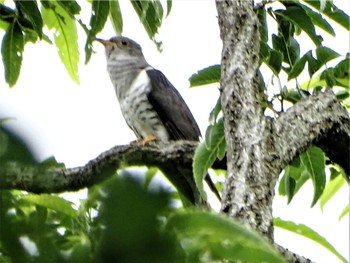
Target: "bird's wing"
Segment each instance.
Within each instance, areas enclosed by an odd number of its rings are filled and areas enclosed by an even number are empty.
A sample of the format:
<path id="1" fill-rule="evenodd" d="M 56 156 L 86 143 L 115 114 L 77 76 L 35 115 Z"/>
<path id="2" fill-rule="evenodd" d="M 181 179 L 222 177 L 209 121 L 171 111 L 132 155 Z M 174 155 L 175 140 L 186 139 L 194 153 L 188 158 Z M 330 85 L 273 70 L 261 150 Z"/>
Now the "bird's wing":
<path id="1" fill-rule="evenodd" d="M 159 116 L 166 129 L 169 134 L 171 140 L 188 140 L 197 141 L 199 140 L 200 132 L 199 128 L 193 116 L 185 102 L 179 93 L 162 72 L 154 69 L 149 69 L 147 72 L 149 78 L 152 86 L 151 90 L 148 95 L 148 99 Z"/>

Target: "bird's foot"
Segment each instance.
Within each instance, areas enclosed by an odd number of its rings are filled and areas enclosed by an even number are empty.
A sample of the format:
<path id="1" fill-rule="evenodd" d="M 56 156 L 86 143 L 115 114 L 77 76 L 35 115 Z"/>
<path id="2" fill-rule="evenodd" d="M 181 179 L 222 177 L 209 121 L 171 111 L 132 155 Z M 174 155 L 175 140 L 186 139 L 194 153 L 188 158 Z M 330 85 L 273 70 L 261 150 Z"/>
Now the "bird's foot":
<path id="1" fill-rule="evenodd" d="M 154 142 L 158 140 L 155 136 L 151 135 L 148 136 L 144 138 L 143 137 L 142 143 L 143 141 L 143 145 L 145 145 L 151 142 Z"/>
<path id="2" fill-rule="evenodd" d="M 158 140 L 155 136 L 151 135 L 148 136 L 144 137 L 146 138 L 137 138 L 137 140 L 130 142 L 133 143 L 138 143 L 142 142 L 143 145 L 145 145 L 151 142 L 158 141 Z"/>

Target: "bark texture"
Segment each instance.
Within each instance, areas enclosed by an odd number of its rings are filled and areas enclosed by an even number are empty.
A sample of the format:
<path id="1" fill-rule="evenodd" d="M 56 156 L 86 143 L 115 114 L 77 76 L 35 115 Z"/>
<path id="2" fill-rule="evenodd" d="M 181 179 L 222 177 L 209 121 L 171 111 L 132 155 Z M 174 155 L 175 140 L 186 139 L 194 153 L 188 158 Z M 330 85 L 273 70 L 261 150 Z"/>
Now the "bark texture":
<path id="1" fill-rule="evenodd" d="M 223 192 L 222 211 L 259 231 L 270 239 L 273 240 L 272 214 L 273 184 L 270 180 L 276 180 L 270 172 L 271 160 L 275 159 L 276 151 L 269 135 L 272 128 L 271 120 L 263 116 L 259 102 L 259 93 L 256 78 L 259 59 L 258 55 L 260 38 L 258 21 L 253 11 L 252 1 L 217 1 L 217 6 L 221 36 L 223 44 L 221 70 L 221 101 L 225 124 L 225 135 L 227 146 L 227 179 Z"/>
<path id="2" fill-rule="evenodd" d="M 224 117 L 225 131 L 225 136 L 227 144 L 227 178 L 224 186 L 221 212 L 238 220 L 261 233 L 273 242 L 273 226 L 272 205 L 275 186 L 280 173 L 294 158 L 314 144 L 320 146 L 330 158 L 342 165 L 345 171 L 349 172 L 349 148 L 350 128 L 349 115 L 330 91 L 314 95 L 300 102 L 284 113 L 276 120 L 263 115 L 259 100 L 259 94 L 257 78 L 259 45 L 260 41 L 258 20 L 253 10 L 253 1 L 240 0 L 232 1 L 226 1 L 216 0 L 221 37 L 223 42 L 221 72 L 221 103 Z M 278 247 L 279 251 L 291 262 L 309 262 L 309 260 L 294 254 L 283 248 Z M 338 145 L 336 151 L 333 146 L 336 140 Z"/>
<path id="3" fill-rule="evenodd" d="M 176 181 L 184 177 L 178 176 L 180 166 L 182 173 L 192 177 L 192 161 L 194 152 L 197 146 L 197 142 L 189 142 L 179 141 L 172 143 L 152 143 L 145 145 L 138 143 L 114 147 L 98 156 L 96 159 L 92 160 L 84 166 L 80 167 L 65 169 L 54 169 L 35 165 L 31 166 L 27 165 L 20 166 L 19 164 L 14 165 L 10 162 L 3 162 L 0 166 L 0 189 L 13 189 L 24 190 L 36 193 L 57 193 L 67 191 L 76 191 L 96 184 L 116 174 L 117 170 L 130 166 L 142 166 L 157 167 L 162 170 L 166 171 L 166 175 L 174 185 L 178 184 L 183 188 L 182 181 Z"/>

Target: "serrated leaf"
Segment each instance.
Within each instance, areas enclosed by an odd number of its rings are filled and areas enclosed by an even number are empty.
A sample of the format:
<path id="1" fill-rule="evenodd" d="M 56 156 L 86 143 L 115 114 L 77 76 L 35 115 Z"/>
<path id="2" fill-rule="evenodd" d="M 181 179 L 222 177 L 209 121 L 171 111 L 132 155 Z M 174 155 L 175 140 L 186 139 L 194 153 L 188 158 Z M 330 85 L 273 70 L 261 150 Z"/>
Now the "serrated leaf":
<path id="1" fill-rule="evenodd" d="M 275 12 L 275 13 L 283 16 L 298 27 L 302 29 L 310 38 L 314 43 L 317 46 L 321 45 L 322 39 L 320 36 L 316 35 L 315 28 L 310 18 L 300 6 L 298 6 L 292 5 L 294 6 L 289 6 L 284 10 L 279 10 Z"/>
<path id="2" fill-rule="evenodd" d="M 221 72 L 221 66 L 219 65 L 213 65 L 198 71 L 189 78 L 190 86 L 190 87 L 194 87 L 199 86 L 210 84 L 220 82 Z"/>
<path id="3" fill-rule="evenodd" d="M 304 0 L 304 2 L 306 2 L 311 6 L 318 10 L 323 14 L 324 14 L 330 19 L 336 22 L 347 30 L 349 29 L 350 19 L 349 15 L 348 15 L 343 11 L 336 7 L 332 2 L 333 1 L 326 1 L 326 6 L 322 9 L 321 4 L 320 6 L 320 1 L 308 0 Z"/>
<path id="4" fill-rule="evenodd" d="M 312 240 L 325 248 L 331 252 L 343 262 L 346 263 L 347 261 L 327 240 L 315 231 L 307 226 L 303 224 L 297 224 L 291 221 L 285 221 L 279 218 L 275 218 L 274 221 L 274 226 L 277 227 L 284 229 Z"/>
<path id="5" fill-rule="evenodd" d="M 313 57 L 311 52 L 309 52 L 305 55 L 307 55 L 308 63 L 308 72 L 310 77 L 317 71 L 321 68 L 322 65 L 320 61 L 319 61 Z"/>
<path id="6" fill-rule="evenodd" d="M 117 35 L 121 35 L 123 30 L 123 21 L 122 14 L 120 8 L 119 1 L 117 0 L 110 0 L 110 19 Z"/>
<path id="7" fill-rule="evenodd" d="M 189 245 L 188 249 L 193 253 L 201 255 L 205 254 L 207 259 L 209 258 L 208 262 L 219 261 L 264 262 L 285 262 L 285 260 L 268 241 L 256 233 L 231 219 L 218 214 L 212 214 L 208 212 L 196 211 L 191 212 L 178 213 L 170 217 L 165 227 L 167 232 L 175 233 L 180 241 L 184 240 Z"/>
<path id="8" fill-rule="evenodd" d="M 322 196 L 321 194 L 320 203 L 321 210 L 323 210 L 324 207 L 338 191 L 346 182 L 343 176 L 338 176 L 337 177 L 329 181 L 324 190 Z M 338 172 L 339 174 L 341 173 L 339 172 Z"/>
<path id="9" fill-rule="evenodd" d="M 338 53 L 331 49 L 323 46 L 321 46 L 316 48 L 316 52 L 317 60 L 323 65 L 325 65 L 327 62 L 340 56 Z"/>
<path id="10" fill-rule="evenodd" d="M 317 202 L 324 190 L 326 181 L 325 170 L 325 159 L 323 151 L 320 148 L 316 147 L 311 147 L 309 150 L 302 154 L 300 156 L 301 161 L 307 170 L 310 175 L 314 188 L 314 195 L 313 200 L 311 206 L 314 206 L 316 202 Z"/>
<path id="11" fill-rule="evenodd" d="M 300 6 L 304 9 L 306 13 L 310 18 L 312 22 L 315 26 L 317 26 L 322 29 L 328 33 L 333 36 L 335 36 L 335 33 L 332 27 L 328 22 L 327 20 L 323 18 L 321 14 L 316 12 L 310 8 L 306 6 L 299 3 Z"/>
<path id="12" fill-rule="evenodd" d="M 90 29 L 88 33 L 88 35 L 85 46 L 85 63 L 86 65 L 89 61 L 91 57 L 92 53 L 92 43 L 94 40 L 97 34 L 98 33 L 103 29 L 108 17 L 110 8 L 110 5 L 109 1 L 92 0 L 92 14 L 90 20 Z"/>
<path id="13" fill-rule="evenodd" d="M 15 85 L 18 79 L 20 73 L 22 60 L 22 55 L 24 47 L 24 37 L 19 25 L 15 22 L 9 26 L 3 38 L 1 48 L 1 52 L 5 73 L 5 80 L 11 87 Z"/>
<path id="14" fill-rule="evenodd" d="M 40 12 L 38 8 L 37 3 L 35 0 L 27 0 L 25 1 L 17 1 L 15 2 L 17 7 L 31 23 L 31 24 L 41 40 L 42 37 L 42 33 L 43 21 Z"/>
<path id="15" fill-rule="evenodd" d="M 308 52 L 295 62 L 295 63 L 292 67 L 288 74 L 288 80 L 290 80 L 299 76 L 304 69 L 305 68 L 305 64 L 307 61 L 308 56 L 307 54 L 312 52 L 310 51 L 308 51 Z"/>
<path id="16" fill-rule="evenodd" d="M 288 36 L 288 38 L 286 38 L 281 34 L 277 35 L 273 34 L 272 36 L 272 40 L 273 48 L 279 51 L 283 54 L 283 61 L 288 64 L 292 65 L 299 59 L 300 55 L 300 48 L 298 43 L 292 36 Z M 285 69 L 288 73 L 288 69 L 289 68 Z"/>
<path id="17" fill-rule="evenodd" d="M 161 44 L 163 43 L 155 41 L 155 36 L 158 32 L 158 28 L 161 26 L 163 18 L 163 9 L 159 0 L 144 1 L 140 0 L 132 0 L 131 3 L 134 8 L 150 39 L 156 44 L 158 49 L 161 49 Z"/>
<path id="18" fill-rule="evenodd" d="M 61 61 L 64 65 L 68 73 L 73 81 L 79 84 L 79 77 L 78 68 L 80 53 L 79 55 L 78 42 L 78 37 L 77 30 L 74 18 L 72 18 L 57 2 L 51 1 L 47 5 L 43 6 L 42 11 L 42 15 L 44 22 L 49 29 L 54 31 L 54 41 L 57 48 L 59 56 Z"/>
<path id="19" fill-rule="evenodd" d="M 29 195 L 23 197 L 22 199 L 33 204 L 37 205 L 54 210 L 60 213 L 62 213 L 70 217 L 75 218 L 77 217 L 77 211 L 71 206 L 74 204 L 58 196 L 54 195 L 45 194 L 37 195 L 33 194 L 29 194 Z"/>

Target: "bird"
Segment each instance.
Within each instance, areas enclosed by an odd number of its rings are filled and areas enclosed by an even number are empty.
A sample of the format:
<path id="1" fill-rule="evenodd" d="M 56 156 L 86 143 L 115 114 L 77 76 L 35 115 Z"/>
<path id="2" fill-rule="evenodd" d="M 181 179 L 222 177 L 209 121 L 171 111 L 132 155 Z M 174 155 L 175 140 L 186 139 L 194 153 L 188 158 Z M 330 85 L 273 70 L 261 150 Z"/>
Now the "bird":
<path id="1" fill-rule="evenodd" d="M 107 70 L 115 90 L 122 114 L 127 124 L 139 140 L 146 142 L 153 141 L 158 141 L 165 142 L 182 140 L 193 141 L 199 141 L 201 134 L 199 127 L 189 108 L 180 94 L 167 78 L 161 71 L 154 68 L 147 62 L 143 54 L 141 46 L 135 41 L 129 38 L 122 36 L 116 36 L 107 40 L 96 38 L 95 40 L 104 45 L 107 64 Z M 176 178 L 175 187 L 187 198 L 193 203 L 195 202 L 193 184 L 195 187 L 193 176 L 192 179 L 177 180 L 181 178 Z M 208 174 L 205 179 L 208 185 L 215 195 L 220 199 L 220 195 Z M 183 187 L 185 182 L 190 186 Z"/>

